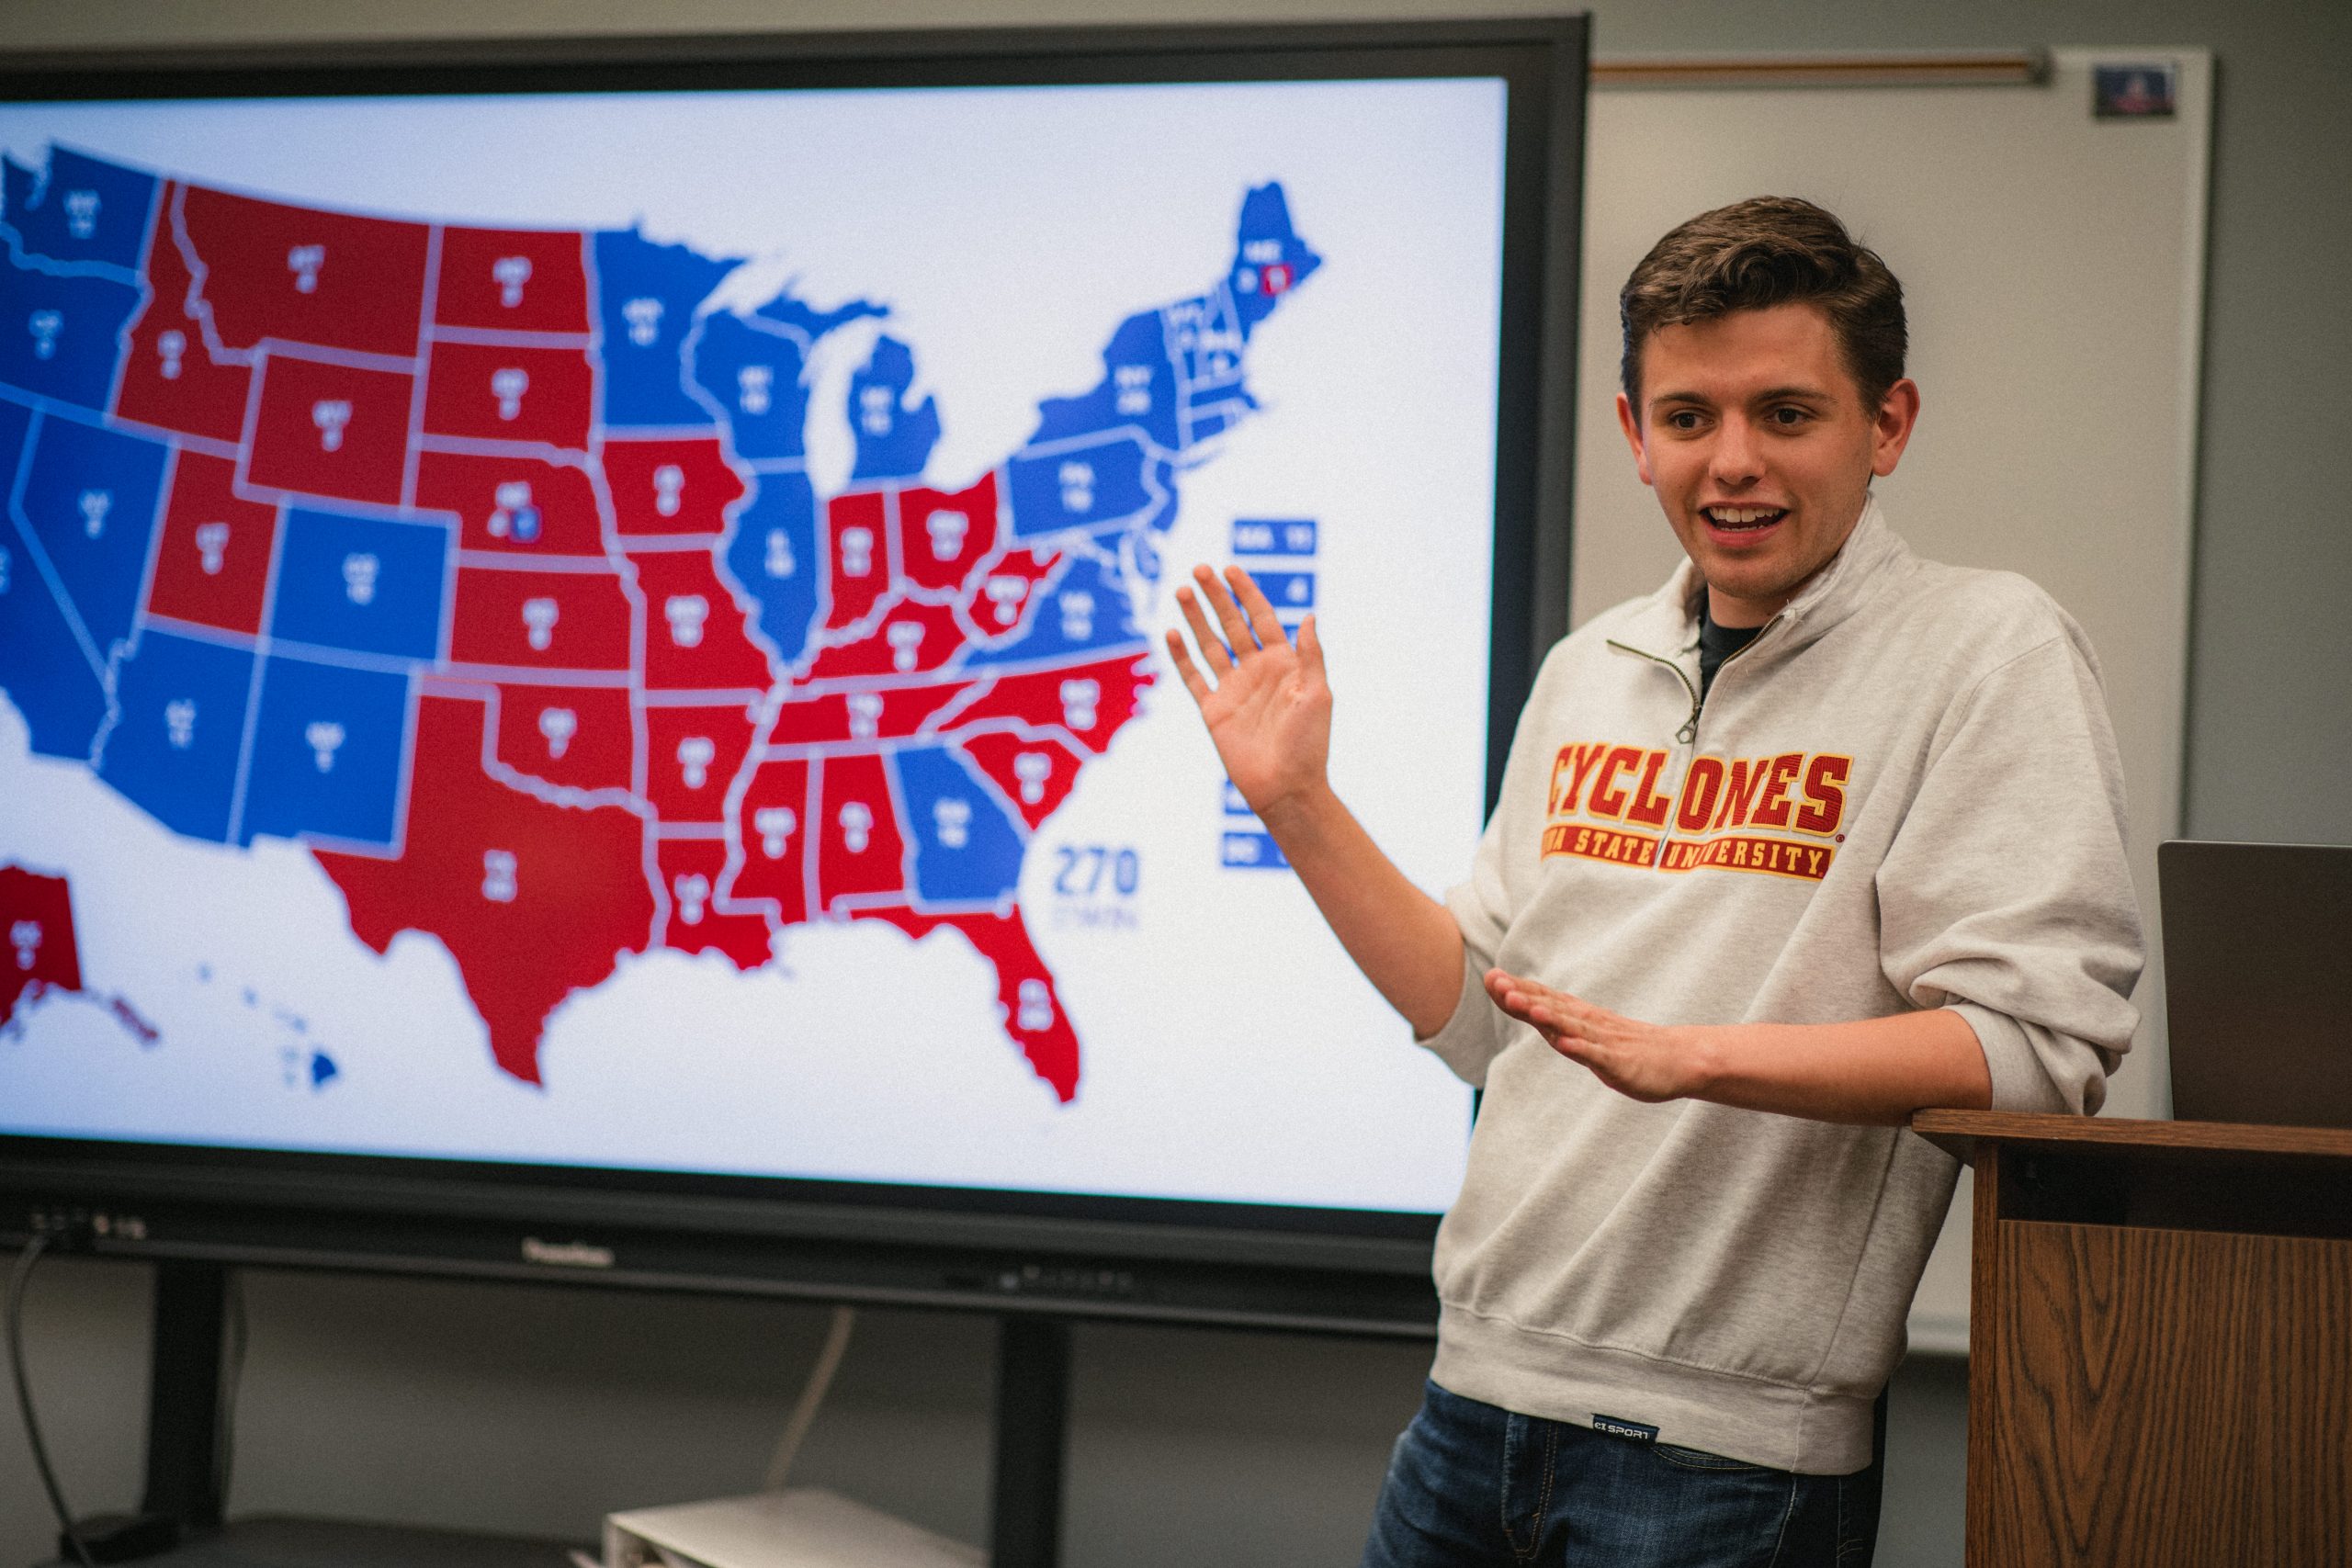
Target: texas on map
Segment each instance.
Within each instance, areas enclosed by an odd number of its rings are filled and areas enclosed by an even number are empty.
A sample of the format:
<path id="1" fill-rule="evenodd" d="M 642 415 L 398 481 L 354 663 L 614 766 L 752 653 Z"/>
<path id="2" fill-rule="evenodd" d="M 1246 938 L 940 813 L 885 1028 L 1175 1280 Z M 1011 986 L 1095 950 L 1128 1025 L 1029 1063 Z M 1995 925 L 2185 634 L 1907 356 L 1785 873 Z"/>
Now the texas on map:
<path id="1" fill-rule="evenodd" d="M 0 162 L 0 683 L 41 755 L 85 761 L 102 782 L 179 835 L 239 847 L 265 835 L 302 842 L 344 894 L 353 933 L 379 954 L 405 930 L 447 948 L 503 1071 L 535 1084 L 548 1015 L 635 953 L 716 951 L 744 971 L 770 964 L 783 932 L 809 920 L 883 919 L 917 938 L 952 930 L 994 969 L 1004 1032 L 1061 1101 L 1078 1093 L 1080 1045 L 1016 897 L 1030 841 L 1136 711 L 1151 662 L 1135 615 L 1187 469 L 1255 406 L 1243 375 L 1253 330 L 1321 261 L 1295 234 L 1278 183 L 1242 194 L 1232 264 L 1204 293 L 1133 313 L 1111 330 L 1094 388 L 1041 402 L 1035 434 L 989 470 L 949 490 L 924 482 L 942 422 L 906 344 L 882 334 L 851 378 L 844 408 L 855 455 L 846 485 L 820 496 L 808 467 L 811 353 L 822 338 L 888 307 L 862 300 L 819 311 L 786 291 L 749 310 L 709 303 L 740 263 L 628 231 L 492 229 L 300 206 L 222 191 L 53 145 L 41 168 Z"/>

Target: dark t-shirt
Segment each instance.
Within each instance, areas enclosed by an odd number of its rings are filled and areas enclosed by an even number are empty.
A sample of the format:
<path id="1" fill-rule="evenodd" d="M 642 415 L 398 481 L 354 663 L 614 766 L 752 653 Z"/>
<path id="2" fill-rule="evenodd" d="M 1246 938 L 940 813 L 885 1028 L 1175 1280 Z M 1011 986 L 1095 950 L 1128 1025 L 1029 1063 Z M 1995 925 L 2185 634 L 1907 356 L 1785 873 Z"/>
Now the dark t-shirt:
<path id="1" fill-rule="evenodd" d="M 1699 631 L 1699 643 L 1702 701 L 1723 662 L 1751 642 L 1762 628 L 1758 626 L 1746 627 L 1726 627 L 1713 623 L 1706 602 L 1702 598 Z"/>

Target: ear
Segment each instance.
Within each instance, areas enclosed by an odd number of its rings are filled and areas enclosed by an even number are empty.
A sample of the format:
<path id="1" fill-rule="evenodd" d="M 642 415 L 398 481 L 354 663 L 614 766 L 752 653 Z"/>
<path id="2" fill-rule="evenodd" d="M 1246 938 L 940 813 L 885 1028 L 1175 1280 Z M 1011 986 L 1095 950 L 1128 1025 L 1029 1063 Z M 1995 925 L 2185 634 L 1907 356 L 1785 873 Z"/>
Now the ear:
<path id="1" fill-rule="evenodd" d="M 1653 476 L 1647 457 L 1644 433 L 1628 397 L 1622 391 L 1616 395 L 1615 406 L 1621 427 L 1631 449 L 1641 481 L 1646 486 L 1653 485 Z"/>
<path id="2" fill-rule="evenodd" d="M 1920 395 L 1915 383 L 1906 378 L 1891 386 L 1873 420 L 1872 473 L 1880 478 L 1893 474 L 1906 446 L 1920 411 Z"/>

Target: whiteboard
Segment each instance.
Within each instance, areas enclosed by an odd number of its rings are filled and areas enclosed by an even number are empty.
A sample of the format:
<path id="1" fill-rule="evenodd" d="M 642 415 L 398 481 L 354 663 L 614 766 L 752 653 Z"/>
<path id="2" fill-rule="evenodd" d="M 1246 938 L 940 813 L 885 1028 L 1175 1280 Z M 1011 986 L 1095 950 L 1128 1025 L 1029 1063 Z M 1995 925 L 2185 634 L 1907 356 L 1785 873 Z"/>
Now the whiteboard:
<path id="1" fill-rule="evenodd" d="M 2054 51 L 2046 84 L 2002 87 L 1620 88 L 1590 99 L 1570 624 L 1657 586 L 1682 557 L 1651 494 L 1636 478 L 1612 411 L 1620 349 L 1616 290 L 1657 236 L 1695 213 L 1756 194 L 1800 195 L 1830 209 L 1885 259 L 1905 286 L 1922 417 L 1900 469 L 1877 488 L 1895 530 L 1929 558 L 2023 572 L 2080 620 L 2099 652 L 2125 774 L 2132 866 L 2148 927 L 2151 965 L 2136 997 L 2143 1019 L 2130 1056 L 2110 1085 L 2106 1114 L 2142 1118 L 2170 1113 L 2155 931 L 2155 844 L 2179 831 L 2211 74 L 2211 54 L 2198 50 Z M 1916 1302 L 1910 1333 L 1917 1349 L 1966 1349 L 1970 1189 L 1966 1175 Z M 2096 120 L 2090 112 L 2093 65 L 2177 62 L 2177 115 L 2168 120 Z"/>

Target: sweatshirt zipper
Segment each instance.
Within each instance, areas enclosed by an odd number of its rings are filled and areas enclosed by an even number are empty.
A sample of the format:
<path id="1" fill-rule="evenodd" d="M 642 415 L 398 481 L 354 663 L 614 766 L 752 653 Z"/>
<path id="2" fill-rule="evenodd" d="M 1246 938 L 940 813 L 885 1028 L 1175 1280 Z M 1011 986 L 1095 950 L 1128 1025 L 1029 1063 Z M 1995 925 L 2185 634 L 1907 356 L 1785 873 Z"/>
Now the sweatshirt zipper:
<path id="1" fill-rule="evenodd" d="M 1690 714 L 1676 733 L 1677 743 L 1694 746 L 1704 698 L 1700 691 L 1678 662 L 1611 638 L 1607 640 L 1607 646 L 1647 660 L 1671 671 L 1683 684 L 1690 699 Z M 1726 658 L 1717 668 L 1716 678 L 1733 662 L 1747 654 L 1782 617 L 1777 614 L 1758 629 L 1756 636 Z"/>
<path id="2" fill-rule="evenodd" d="M 1647 660 L 1671 671 L 1686 688 L 1690 699 L 1690 716 L 1676 734 L 1678 744 L 1694 744 L 1702 701 L 1700 691 L 1678 662 L 1648 652 L 1612 638 L 1607 640 L 1607 646 Z"/>

